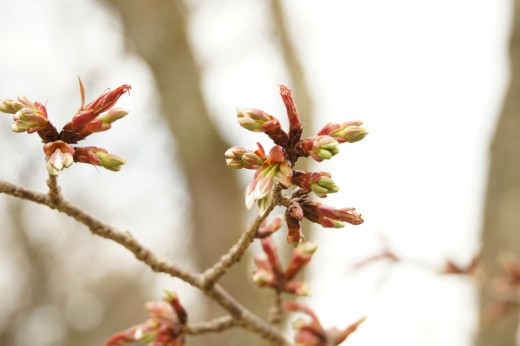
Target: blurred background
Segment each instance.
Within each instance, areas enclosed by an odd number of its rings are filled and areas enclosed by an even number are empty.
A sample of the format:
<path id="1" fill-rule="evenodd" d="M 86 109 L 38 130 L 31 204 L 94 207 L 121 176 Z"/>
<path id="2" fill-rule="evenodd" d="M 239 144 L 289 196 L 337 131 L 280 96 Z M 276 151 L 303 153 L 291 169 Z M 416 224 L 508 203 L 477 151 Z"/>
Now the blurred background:
<path id="1" fill-rule="evenodd" d="M 307 169 L 331 172 L 341 190 L 325 202 L 338 207 L 354 207 L 364 215 L 364 225 L 339 229 L 304 228 L 307 238 L 320 244 L 307 276 L 314 293 L 306 302 L 315 309 L 325 326 L 343 327 L 368 314 L 368 320 L 344 343 L 349 345 L 410 346 L 514 345 L 519 320 L 516 308 L 492 326 L 480 323 L 479 308 L 492 298 L 487 284 L 500 270 L 496 260 L 502 252 L 520 253 L 520 167 L 519 104 L 520 25 L 512 19 L 520 10 L 509 0 L 219 0 L 76 0 L 0 0 L 3 15 L 0 24 L 0 98 L 23 96 L 46 103 L 51 119 L 61 128 L 81 105 L 77 76 L 83 78 L 89 103 L 105 90 L 127 83 L 132 85 L 131 96 L 124 95 L 117 105 L 131 109 L 130 115 L 116 124 L 109 132 L 92 135 L 84 144 L 100 146 L 129 161 L 118 174 L 78 163 L 59 175 L 65 197 L 119 229 L 131 231 L 143 244 L 184 267 L 202 271 L 228 249 L 252 215 L 245 212 L 242 193 L 253 172 L 235 172 L 225 167 L 223 153 L 232 144 L 253 148 L 256 141 L 270 147 L 266 136 L 245 131 L 236 123 L 235 106 L 259 108 L 287 122 L 276 83 L 291 86 L 305 123 L 304 136 L 311 136 L 326 123 L 361 119 L 371 134 L 360 143 L 342 146 L 340 154 L 319 165 L 309 161 Z M 119 245 L 93 237 L 84 227 L 58 213 L 30 203 L 0 195 L 0 346 L 100 346 L 112 333 L 145 319 L 144 301 L 160 299 L 163 287 L 179 292 L 193 322 L 223 315 L 224 311 L 179 280 L 152 273 Z M 39 138 L 10 132 L 11 117 L 0 116 L 0 178 L 44 192 L 47 172 Z M 265 317 L 271 296 L 250 283 L 251 261 L 246 259 L 227 275 L 223 283 L 240 301 Z M 188 339 L 188 345 L 265 345 L 265 341 L 240 330 Z M 481 251 L 486 273 L 481 287 L 469 277 L 438 275 L 448 259 L 464 267 Z M 381 261 L 355 270 L 354 264 L 381 252 L 387 246 L 403 260 L 396 265 Z"/>

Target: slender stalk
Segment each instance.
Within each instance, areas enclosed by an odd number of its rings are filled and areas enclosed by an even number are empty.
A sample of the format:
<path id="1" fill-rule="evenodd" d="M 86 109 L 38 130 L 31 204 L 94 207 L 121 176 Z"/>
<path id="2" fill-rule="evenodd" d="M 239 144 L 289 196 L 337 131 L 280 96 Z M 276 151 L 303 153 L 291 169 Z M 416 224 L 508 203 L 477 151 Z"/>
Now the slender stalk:
<path id="1" fill-rule="evenodd" d="M 48 181 L 49 193 L 45 194 L 16 185 L 0 179 L 0 192 L 11 196 L 47 206 L 71 217 L 88 227 L 92 233 L 101 237 L 112 240 L 121 245 L 134 254 L 136 258 L 156 272 L 161 272 L 180 279 L 203 291 L 206 295 L 214 300 L 232 315 L 235 324 L 252 331 L 270 341 L 273 345 L 288 346 L 292 345 L 278 330 L 254 314 L 237 301 L 218 284 L 208 285 L 204 274 L 200 274 L 189 271 L 173 264 L 167 260 L 159 257 L 153 252 L 141 244 L 128 232 L 122 232 L 96 218 L 62 197 L 56 178 L 51 176 Z M 257 218 L 248 228 L 245 233 L 253 233 L 253 238 L 260 224 L 274 206 L 274 205 L 267 210 L 265 214 Z M 239 251 L 231 258 L 239 259 L 248 247 L 239 246 Z M 243 241 L 247 246 L 250 241 Z"/>
<path id="2" fill-rule="evenodd" d="M 251 243 L 254 239 L 261 224 L 274 208 L 276 205 L 276 201 L 274 197 L 271 204 L 263 214 L 256 217 L 251 224 L 247 226 L 237 242 L 231 247 L 229 251 L 222 256 L 214 265 L 203 272 L 203 285 L 206 287 L 210 287 L 215 284 L 222 275 L 234 264 L 240 261 L 245 252 L 249 247 Z"/>
<path id="3" fill-rule="evenodd" d="M 212 332 L 221 332 L 239 325 L 239 322 L 231 316 L 223 316 L 214 320 L 203 322 L 193 323 L 185 326 L 184 330 L 186 334 L 197 335 Z"/>

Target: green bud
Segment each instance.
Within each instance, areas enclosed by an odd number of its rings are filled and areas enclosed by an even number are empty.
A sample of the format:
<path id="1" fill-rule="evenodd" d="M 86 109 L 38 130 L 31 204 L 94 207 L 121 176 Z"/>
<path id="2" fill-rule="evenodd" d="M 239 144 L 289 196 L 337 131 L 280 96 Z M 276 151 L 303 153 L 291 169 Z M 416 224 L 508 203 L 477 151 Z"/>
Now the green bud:
<path id="1" fill-rule="evenodd" d="M 13 114 L 14 114 L 24 107 L 24 105 L 18 101 L 14 100 L 7 99 L 3 100 L 0 100 L 0 112 L 4 113 Z"/>
<path id="2" fill-rule="evenodd" d="M 119 171 L 122 165 L 126 164 L 126 161 L 119 157 L 114 155 L 112 155 L 102 151 L 96 151 L 95 153 L 97 157 L 98 157 L 100 161 L 99 165 L 105 168 L 106 169 L 113 171 Z"/>
<path id="3" fill-rule="evenodd" d="M 122 118 L 128 114 L 129 112 L 128 110 L 121 108 L 112 108 L 98 117 L 97 119 L 101 120 L 104 124 L 110 124 Z"/>

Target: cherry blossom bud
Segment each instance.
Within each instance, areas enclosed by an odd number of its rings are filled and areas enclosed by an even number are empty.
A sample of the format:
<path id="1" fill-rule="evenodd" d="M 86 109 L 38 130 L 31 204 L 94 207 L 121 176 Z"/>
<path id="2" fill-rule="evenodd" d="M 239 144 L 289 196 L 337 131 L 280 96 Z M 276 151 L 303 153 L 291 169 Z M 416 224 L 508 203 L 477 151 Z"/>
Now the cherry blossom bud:
<path id="1" fill-rule="evenodd" d="M 361 215 L 355 211 L 355 208 L 347 208 L 339 209 L 317 202 L 305 201 L 302 206 L 305 217 L 312 222 L 319 223 L 324 227 L 335 228 L 342 228 L 343 226 L 342 222 L 347 222 L 354 225 L 358 225 L 364 222 Z"/>
<path id="2" fill-rule="evenodd" d="M 119 171 L 122 165 L 126 164 L 126 161 L 119 157 L 114 155 L 109 154 L 105 149 L 94 147 L 76 147 L 75 150 L 75 154 L 74 159 L 76 162 L 89 163 L 95 165 L 101 166 L 109 170 L 115 171 Z"/>
<path id="3" fill-rule="evenodd" d="M 188 319 L 188 316 L 186 311 L 182 305 L 180 301 L 180 299 L 177 293 L 176 292 L 165 289 L 164 290 L 165 296 L 164 301 L 168 302 L 170 305 L 174 310 L 179 322 L 182 324 L 186 324 Z"/>
<path id="4" fill-rule="evenodd" d="M 296 149 L 300 155 L 305 157 L 310 156 L 317 161 L 320 162 L 326 159 L 330 159 L 332 156 L 336 155 L 340 150 L 336 147 L 340 144 L 333 137 L 325 135 L 320 136 L 316 136 L 308 138 L 303 140 L 298 144 Z"/>
<path id="5" fill-rule="evenodd" d="M 310 317 L 310 321 L 299 319 L 293 326 L 297 331 L 295 336 L 295 340 L 299 346 L 335 346 L 339 345 L 351 334 L 358 328 L 360 324 L 364 322 L 365 318 L 360 319 L 345 329 L 341 331 L 336 328 L 325 330 L 313 310 L 305 305 L 294 301 L 291 301 L 284 303 L 283 307 L 286 311 L 295 312 L 301 312 L 306 314 Z"/>
<path id="6" fill-rule="evenodd" d="M 254 271 L 252 279 L 255 284 L 261 287 L 271 286 L 276 284 L 276 277 L 273 272 L 268 270 L 262 269 L 261 268 Z"/>
<path id="7" fill-rule="evenodd" d="M 301 243 L 297 248 L 293 250 L 291 257 L 285 271 L 284 276 L 286 280 L 291 280 L 311 259 L 313 254 L 318 248 L 317 244 L 310 242 Z"/>
<path id="8" fill-rule="evenodd" d="M 261 240 L 261 244 L 264 252 L 267 256 L 273 272 L 277 277 L 282 277 L 282 268 L 278 254 L 277 248 L 275 243 L 272 237 L 268 237 Z"/>
<path id="9" fill-rule="evenodd" d="M 327 194 L 332 193 L 339 191 L 339 187 L 335 184 L 331 177 L 330 173 L 326 172 L 306 172 L 298 170 L 294 170 L 292 177 L 292 183 L 299 186 L 303 189 L 307 191 L 312 191 L 319 197 L 325 198 Z"/>
<path id="10" fill-rule="evenodd" d="M 261 157 L 255 152 L 246 149 L 242 147 L 237 146 L 229 149 L 225 152 L 226 160 L 226 164 L 231 168 L 238 169 L 243 168 L 252 169 L 256 169 L 260 167 L 264 162 L 266 160 Z"/>
<path id="11" fill-rule="evenodd" d="M 348 142 L 353 143 L 362 140 L 368 133 L 365 128 L 361 127 L 363 123 L 360 121 L 352 121 L 339 124 L 329 123 L 323 128 L 318 132 L 318 135 L 328 135 L 336 139 L 340 143 Z"/>
<path id="12" fill-rule="evenodd" d="M 125 109 L 121 108 L 111 108 L 106 112 L 97 117 L 97 119 L 101 120 L 104 124 L 111 124 L 116 121 L 128 115 L 129 111 Z"/>
<path id="13" fill-rule="evenodd" d="M 14 114 L 23 108 L 24 108 L 24 104 L 16 100 L 4 99 L 5 100 L 0 100 L 0 112 L 5 113 Z"/>
<path id="14" fill-rule="evenodd" d="M 265 132 L 272 129 L 277 127 L 280 128 L 281 126 L 278 120 L 274 117 L 270 115 L 263 111 L 256 109 L 250 109 L 238 107 L 236 108 L 239 124 L 243 127 L 254 132 Z"/>
<path id="15" fill-rule="evenodd" d="M 71 166 L 74 161 L 73 158 L 75 152 L 73 148 L 66 143 L 62 141 L 57 141 L 45 144 L 43 149 L 46 156 L 46 166 L 49 174 L 54 176 L 58 175 L 60 171 Z"/>
<path id="16" fill-rule="evenodd" d="M 95 152 L 100 161 L 99 165 L 105 168 L 106 169 L 113 171 L 119 171 L 122 165 L 126 164 L 126 161 L 119 157 L 111 154 L 103 150 L 100 150 Z"/>
<path id="17" fill-rule="evenodd" d="M 288 281 L 283 287 L 284 292 L 292 293 L 298 296 L 311 296 L 312 292 L 310 288 L 305 282 L 297 281 Z"/>
<path id="18" fill-rule="evenodd" d="M 257 233 L 256 237 L 259 238 L 265 238 L 269 236 L 275 232 L 281 227 L 283 219 L 282 215 L 279 215 L 273 219 L 268 223 L 267 224 L 267 220 L 264 220 L 260 226 Z"/>
<path id="19" fill-rule="evenodd" d="M 269 261 L 269 260 L 268 256 L 264 253 L 261 254 L 257 256 L 255 256 L 254 261 L 258 268 L 270 271 L 272 270 L 272 267 Z"/>
<path id="20" fill-rule="evenodd" d="M 31 133 L 39 131 L 44 129 L 47 127 L 48 121 L 46 114 L 33 108 L 25 107 L 16 112 L 13 118 L 15 121 L 11 128 L 13 132 L 24 132 Z"/>

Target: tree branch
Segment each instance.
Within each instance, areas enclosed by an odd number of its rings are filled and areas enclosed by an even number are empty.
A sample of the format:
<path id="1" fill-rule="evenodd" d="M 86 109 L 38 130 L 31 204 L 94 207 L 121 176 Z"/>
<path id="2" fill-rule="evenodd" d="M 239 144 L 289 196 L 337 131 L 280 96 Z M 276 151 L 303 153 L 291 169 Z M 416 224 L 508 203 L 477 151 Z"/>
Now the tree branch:
<path id="1" fill-rule="evenodd" d="M 221 332 L 227 329 L 240 325 L 240 323 L 231 316 L 223 316 L 213 320 L 204 322 L 193 323 L 185 326 L 184 329 L 185 333 L 195 335 L 207 333 L 212 332 Z"/>
<path id="2" fill-rule="evenodd" d="M 222 275 L 234 264 L 240 261 L 245 252 L 249 247 L 251 243 L 254 239 L 261 224 L 274 208 L 277 204 L 274 198 L 268 208 L 263 214 L 256 217 L 250 225 L 248 225 L 236 243 L 231 247 L 229 251 L 222 256 L 217 263 L 203 272 L 202 277 L 204 287 L 210 287 L 215 284 Z"/>
<path id="3" fill-rule="evenodd" d="M 92 233 L 101 237 L 115 241 L 133 253 L 138 260 L 144 263 L 154 271 L 168 274 L 184 281 L 199 289 L 229 312 L 234 320 L 233 324 L 241 326 L 258 334 L 268 340 L 274 345 L 287 346 L 293 345 L 284 336 L 273 327 L 243 306 L 218 284 L 206 286 L 207 282 L 204 275 L 185 270 L 158 256 L 138 242 L 129 232 L 122 232 L 96 218 L 62 197 L 56 178 L 51 176 L 48 181 L 49 193 L 45 194 L 16 185 L 0 179 L 0 192 L 18 198 L 45 205 L 69 216 L 88 227 Z M 264 215 L 257 217 L 244 233 L 253 235 L 242 236 L 245 247 L 239 246 L 231 256 L 232 259 L 240 258 L 253 238 L 260 224 L 274 207 L 274 201 Z M 227 325 L 222 320 L 220 324 Z"/>

